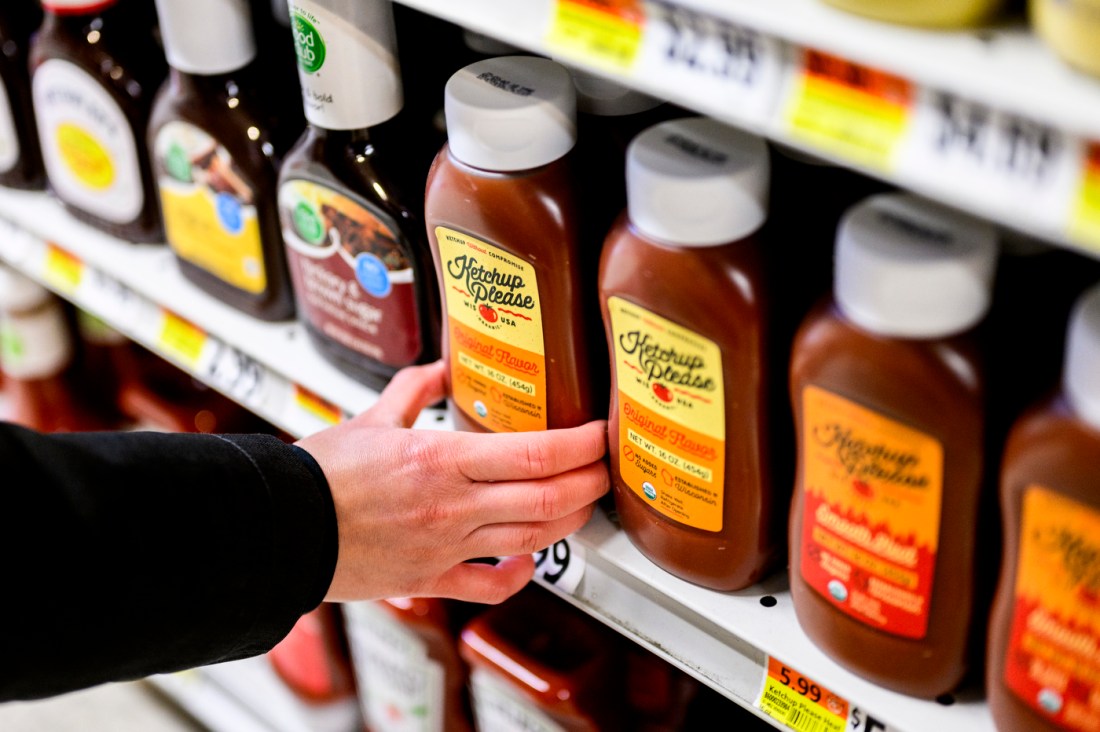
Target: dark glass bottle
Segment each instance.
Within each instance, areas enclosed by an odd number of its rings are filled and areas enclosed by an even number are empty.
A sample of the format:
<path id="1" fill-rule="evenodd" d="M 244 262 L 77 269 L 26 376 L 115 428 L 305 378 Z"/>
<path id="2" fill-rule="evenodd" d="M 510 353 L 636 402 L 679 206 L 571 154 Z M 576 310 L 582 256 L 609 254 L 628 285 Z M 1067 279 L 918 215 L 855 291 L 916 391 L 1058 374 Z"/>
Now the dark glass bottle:
<path id="1" fill-rule="evenodd" d="M 42 7 L 34 0 L 9 0 L 0 10 L 0 185 L 12 188 L 33 190 L 44 188 L 45 177 L 34 119 L 28 63 L 30 38 L 42 23 Z"/>

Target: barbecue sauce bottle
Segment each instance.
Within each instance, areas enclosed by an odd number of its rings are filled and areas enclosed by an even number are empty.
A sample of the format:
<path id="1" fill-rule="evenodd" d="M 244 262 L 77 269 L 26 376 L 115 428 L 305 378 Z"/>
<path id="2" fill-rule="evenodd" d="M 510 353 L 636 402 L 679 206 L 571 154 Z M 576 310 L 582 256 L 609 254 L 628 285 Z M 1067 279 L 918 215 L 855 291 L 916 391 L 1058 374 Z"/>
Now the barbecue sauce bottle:
<path id="1" fill-rule="evenodd" d="M 381 390 L 398 369 L 438 358 L 438 319 L 434 271 L 423 228 L 423 170 L 412 169 L 404 158 L 405 149 L 381 143 L 374 134 L 379 127 L 393 121 L 404 104 L 396 51 L 392 7 L 389 0 L 291 0 L 291 11 L 308 127 L 285 161 L 279 180 L 279 212 L 299 317 L 315 346 L 334 365 L 370 387 Z"/>
<path id="2" fill-rule="evenodd" d="M 1060 391 L 1036 404 L 1016 422 L 1008 437 L 1001 470 L 1000 493 L 1004 546 L 1000 577 L 989 626 L 986 677 L 988 703 L 998 732 L 1082 732 L 1100 727 L 1100 685 L 1096 671 L 1096 649 L 1100 644 L 1100 284 L 1096 284 L 1079 297 L 1070 317 Z"/>
<path id="3" fill-rule="evenodd" d="M 837 233 L 834 294 L 808 314 L 793 344 L 790 381 L 797 445 L 796 477 L 789 530 L 791 596 L 799 623 L 810 639 L 842 666 L 885 687 L 926 699 L 955 690 L 970 668 L 974 619 L 985 610 L 979 591 L 980 510 L 984 478 L 985 388 L 977 331 L 989 307 L 997 250 L 993 228 L 908 194 L 882 194 L 868 198 L 847 211 Z"/>
<path id="4" fill-rule="evenodd" d="M 0 11 L 0 185 L 11 188 L 34 190 L 44 188 L 45 176 L 34 118 L 30 80 L 28 68 L 31 35 L 40 27 L 43 15 L 40 4 L 34 0 L 10 0 Z"/>
<path id="5" fill-rule="evenodd" d="M 627 211 L 608 235 L 600 267 L 599 292 L 612 369 L 612 403 L 609 416 L 610 453 L 614 500 L 623 528 L 640 551 L 664 569 L 684 579 L 717 590 L 739 590 L 760 579 L 782 552 L 782 523 L 776 520 L 771 471 L 768 330 L 770 295 L 757 231 L 767 218 L 768 150 L 763 140 L 699 116 L 655 125 L 634 139 L 627 156 Z"/>
<path id="6" fill-rule="evenodd" d="M 279 162 L 301 131 L 300 126 L 279 120 L 300 120 L 297 110 L 283 118 L 277 98 L 264 94 L 259 78 L 264 70 L 254 63 L 256 47 L 247 0 L 156 0 L 170 76 L 156 97 L 148 135 L 167 238 L 184 276 L 200 288 L 237 309 L 264 320 L 277 321 L 294 316 L 294 303 L 278 222 L 275 188 Z"/>
<path id="7" fill-rule="evenodd" d="M 568 154 L 576 142 L 575 93 L 569 72 L 555 61 L 527 56 L 504 56 L 476 62 L 453 74 L 446 87 L 445 109 L 449 139 L 432 164 L 426 190 L 426 220 L 444 309 L 443 350 L 449 365 L 449 403 L 457 429 L 498 432 L 539 430 L 579 426 L 595 417 L 588 373 L 587 335 L 579 263 L 578 228 Z"/>
<path id="8" fill-rule="evenodd" d="M 50 190 L 74 216 L 114 236 L 134 242 L 162 241 L 163 233 L 144 134 L 148 124 L 154 95 L 166 76 L 166 65 L 147 13 L 115 0 L 43 0 L 44 22 L 31 41 L 30 64 L 33 101 L 39 141 Z"/>

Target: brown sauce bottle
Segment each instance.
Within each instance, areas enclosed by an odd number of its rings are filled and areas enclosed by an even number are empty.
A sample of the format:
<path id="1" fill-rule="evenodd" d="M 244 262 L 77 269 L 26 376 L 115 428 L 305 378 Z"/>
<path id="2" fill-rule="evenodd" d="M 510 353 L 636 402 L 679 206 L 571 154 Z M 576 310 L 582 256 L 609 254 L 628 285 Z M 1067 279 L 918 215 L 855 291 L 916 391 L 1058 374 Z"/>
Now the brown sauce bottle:
<path id="1" fill-rule="evenodd" d="M 33 101 L 41 150 L 50 190 L 76 218 L 130 242 L 159 242 L 164 238 L 148 153 L 143 141 L 154 98 L 167 73 L 162 50 L 154 35 L 150 14 L 139 9 L 140 3 L 130 0 L 44 0 L 45 20 L 31 41 L 30 64 Z"/>
<path id="2" fill-rule="evenodd" d="M 458 653 L 458 633 L 480 607 L 436 598 L 393 598 L 374 602 L 345 603 L 343 607 L 352 660 L 358 683 L 360 700 L 366 728 L 379 732 L 389 729 L 419 729 L 425 732 L 471 732 L 474 728 L 467 689 L 468 669 Z"/>
<path id="3" fill-rule="evenodd" d="M 457 429 L 488 431 L 528 431 L 579 426 L 595 417 L 588 371 L 587 334 L 580 273 L 577 225 L 569 153 L 576 141 L 574 86 L 567 70 L 554 61 L 528 56 L 506 56 L 479 61 L 455 73 L 447 84 L 445 105 L 449 142 L 436 157 L 427 180 L 425 214 L 444 310 L 443 353 L 449 364 L 449 403 Z"/>
<path id="4" fill-rule="evenodd" d="M 335 365 L 370 387 L 381 390 L 399 368 L 438 359 L 438 309 L 433 265 L 425 237 L 421 211 L 425 169 L 416 169 L 403 158 L 407 148 L 387 139 L 381 127 L 398 123 L 403 101 L 400 73 L 395 53 L 394 25 L 390 0 L 295 0 L 291 3 L 308 128 L 282 166 L 279 182 L 279 211 L 299 317 L 316 348 Z"/>
<path id="5" fill-rule="evenodd" d="M 971 667 L 975 616 L 985 611 L 976 589 L 981 571 L 977 556 L 984 471 L 984 377 L 975 330 L 989 308 L 997 243 L 992 228 L 907 194 L 881 194 L 855 205 L 843 218 L 837 234 L 834 295 L 807 316 L 792 347 L 790 382 L 797 446 L 797 470 L 789 528 L 791 596 L 799 623 L 811 640 L 842 666 L 889 689 L 927 699 L 955 690 Z"/>
<path id="6" fill-rule="evenodd" d="M 703 117 L 659 123 L 634 139 L 627 158 L 628 209 L 607 237 L 600 268 L 599 291 L 613 378 L 609 423 L 611 472 L 619 521 L 638 549 L 658 565 L 681 578 L 720 591 L 741 589 L 761 579 L 782 552 L 786 499 L 774 500 L 771 469 L 768 328 L 770 294 L 757 233 L 767 217 L 768 151 L 764 141 Z"/>
<path id="7" fill-rule="evenodd" d="M 998 732 L 1082 732 L 1100 727 L 1100 691 L 1096 650 L 1100 645 L 1100 328 L 1100 285 L 1095 285 L 1080 295 L 1070 316 L 1060 391 L 1038 402 L 1018 420 L 1009 434 L 1001 467 L 1000 488 L 1004 544 L 1000 576 L 989 625 L 986 676 L 988 704 Z"/>
<path id="8" fill-rule="evenodd" d="M 148 145 L 152 156 L 166 236 L 184 276 L 201 289 L 232 306 L 262 320 L 279 321 L 294 317 L 294 301 L 278 222 L 276 181 L 280 162 L 301 132 L 301 109 L 284 98 L 265 94 L 260 78 L 268 71 L 256 63 L 257 54 L 248 5 L 230 0 L 156 0 L 170 76 L 156 97 L 148 132 Z"/>
<path id="9" fill-rule="evenodd" d="M 43 15 L 40 4 L 35 0 L 9 0 L 0 11 L 0 186 L 18 189 L 37 190 L 45 187 L 45 176 L 34 118 L 29 70 L 29 47 L 32 34 L 40 27 Z"/>

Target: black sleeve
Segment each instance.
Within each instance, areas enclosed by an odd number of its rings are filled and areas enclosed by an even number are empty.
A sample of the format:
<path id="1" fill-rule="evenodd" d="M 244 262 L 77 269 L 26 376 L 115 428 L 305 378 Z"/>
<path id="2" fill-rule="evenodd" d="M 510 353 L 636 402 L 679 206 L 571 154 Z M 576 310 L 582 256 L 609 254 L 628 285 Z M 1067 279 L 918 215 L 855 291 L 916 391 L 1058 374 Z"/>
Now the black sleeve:
<path id="1" fill-rule="evenodd" d="M 318 465 L 305 451 L 267 435 L 211 435 L 131 433 L 45 435 L 0 423 L 0 700 L 39 698 L 108 681 L 130 679 L 265 653 L 287 634 L 299 617 L 320 604 L 333 577 L 337 552 L 336 518 L 328 486 Z"/>

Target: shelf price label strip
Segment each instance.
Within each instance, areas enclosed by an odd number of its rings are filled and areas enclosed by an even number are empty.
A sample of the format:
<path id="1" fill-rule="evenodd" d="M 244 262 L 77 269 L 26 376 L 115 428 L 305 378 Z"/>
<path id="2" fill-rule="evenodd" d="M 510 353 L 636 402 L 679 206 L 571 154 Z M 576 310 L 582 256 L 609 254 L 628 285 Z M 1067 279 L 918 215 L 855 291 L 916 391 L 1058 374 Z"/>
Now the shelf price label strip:
<path id="1" fill-rule="evenodd" d="M 85 265 L 81 259 L 53 243 L 47 243 L 45 253 L 42 276 L 47 283 L 64 294 L 71 296 L 75 294 L 80 287 L 85 277 Z"/>
<path id="2" fill-rule="evenodd" d="M 1069 230 L 1069 237 L 1095 252 L 1100 253 L 1100 143 L 1094 142 L 1089 144 L 1083 156 L 1082 170 L 1071 212 Z"/>
<path id="3" fill-rule="evenodd" d="M 298 412 L 319 420 L 326 425 L 336 425 L 348 417 L 343 409 L 298 384 L 293 384 L 293 404 Z"/>
<path id="4" fill-rule="evenodd" d="M 552 53 L 564 58 L 590 64 L 609 71 L 624 72 L 632 67 L 640 49 L 645 25 L 645 14 L 640 0 L 555 0 L 545 41 Z"/>
<path id="5" fill-rule="evenodd" d="M 790 665 L 769 656 L 764 671 L 761 689 L 754 706 L 769 717 L 797 732 L 897 732 L 887 725 L 856 706 L 850 704 L 848 700 L 804 675 Z"/>
<path id="6" fill-rule="evenodd" d="M 548 547 L 535 553 L 535 578 L 565 594 L 574 595 L 586 570 L 586 556 L 584 548 L 579 542 L 567 537 Z"/>
<path id="7" fill-rule="evenodd" d="M 12 265 L 20 265 L 36 245 L 41 247 L 44 243 L 17 224 L 4 217 L 0 217 L 0 258 Z"/>

